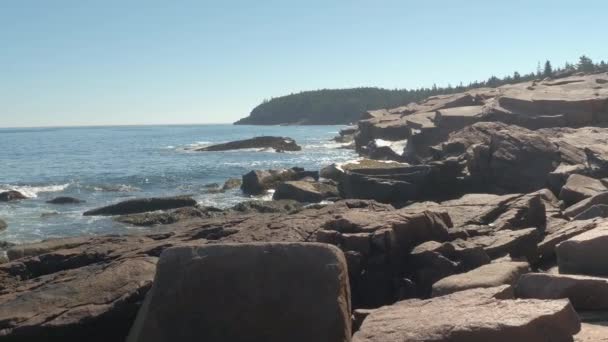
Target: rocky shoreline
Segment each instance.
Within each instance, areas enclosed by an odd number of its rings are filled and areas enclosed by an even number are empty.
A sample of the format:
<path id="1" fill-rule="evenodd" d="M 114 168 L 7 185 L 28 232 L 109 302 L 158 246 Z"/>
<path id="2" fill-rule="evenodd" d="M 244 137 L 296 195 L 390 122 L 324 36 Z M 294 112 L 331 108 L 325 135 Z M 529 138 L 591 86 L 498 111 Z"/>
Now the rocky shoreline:
<path id="1" fill-rule="evenodd" d="M 360 341 L 603 341 L 608 332 L 599 322 L 608 322 L 608 128 L 608 73 L 529 82 L 436 97 L 404 107 L 371 111 L 355 127 L 341 131 L 339 141 L 353 145 L 365 159 L 312 171 L 297 168 L 278 170 L 254 170 L 224 187 L 240 187 L 245 194 L 257 195 L 274 189 L 274 201 L 249 201 L 225 210 L 200 206 L 189 197 L 130 200 L 90 211 L 86 215 L 114 215 L 116 221 L 149 228 L 139 234 L 56 239 L 6 248 L 8 260 L 0 265 L 0 341 L 124 341 L 130 333 L 129 341 L 173 340 L 223 340 Z M 408 142 L 402 151 L 378 142 Z M 242 311 L 257 319 L 243 323 L 227 322 L 231 318 L 243 321 Z M 233 324 L 234 332 L 222 336 L 218 327 Z M 20 200 L 17 193 L 5 193 L 0 200 Z M 328 283 L 326 292 L 310 284 Z"/>

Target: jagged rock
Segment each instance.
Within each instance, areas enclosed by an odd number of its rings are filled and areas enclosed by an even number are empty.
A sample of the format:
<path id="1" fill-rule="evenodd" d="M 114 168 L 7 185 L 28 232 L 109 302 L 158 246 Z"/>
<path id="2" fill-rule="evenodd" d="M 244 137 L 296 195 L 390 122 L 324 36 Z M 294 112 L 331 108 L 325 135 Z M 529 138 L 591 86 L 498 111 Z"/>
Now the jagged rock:
<path id="1" fill-rule="evenodd" d="M 0 330 L 2 334 L 0 340 L 15 341 L 27 341 L 42 340 L 51 342 L 58 341 L 121 341 L 127 333 L 146 291 L 151 286 L 155 271 L 156 257 L 139 257 L 116 260 L 106 265 L 100 264 L 93 264 L 74 270 L 68 270 L 39 277 L 36 283 L 23 286 L 12 292 L 0 292 Z"/>
<path id="2" fill-rule="evenodd" d="M 603 278 L 579 275 L 563 274 L 529 273 L 521 276 L 517 284 L 516 291 L 517 297 L 524 298 L 551 299 L 560 299 L 565 298 L 569 299 L 574 308 L 578 310 L 608 310 L 608 278 Z"/>
<path id="3" fill-rule="evenodd" d="M 567 300 L 546 301 L 542 300 L 510 300 L 509 287 L 504 286 L 496 288 L 468 290 L 426 300 L 408 300 L 374 310 L 365 319 L 360 329 L 353 337 L 353 342 L 473 341 L 492 341 L 499 342 L 522 341 L 569 341 L 580 329 L 580 321 L 576 313 Z"/>
<path id="4" fill-rule="evenodd" d="M 553 171 L 548 174 L 547 180 L 549 187 L 554 193 L 559 194 L 561 190 L 566 183 L 569 177 L 574 174 L 580 174 L 586 172 L 586 168 L 584 165 L 580 164 L 573 165 L 562 163 Z"/>
<path id="5" fill-rule="evenodd" d="M 294 181 L 280 183 L 274 192 L 273 199 L 276 200 L 291 199 L 299 202 L 312 203 L 320 202 L 327 198 L 336 197 L 339 195 L 336 187 L 332 185 L 318 182 Z"/>
<path id="6" fill-rule="evenodd" d="M 441 145 L 442 154 L 449 155 L 449 151 L 459 151 L 466 154 L 468 169 L 474 181 L 482 188 L 490 188 L 495 187 L 511 192 L 530 192 L 543 188 L 547 181 L 547 175 L 551 172 L 560 164 L 561 160 L 558 148 L 543 135 L 517 126 L 513 126 L 495 122 L 481 122 L 467 127 L 450 135 L 449 141 Z"/>
<path id="7" fill-rule="evenodd" d="M 294 200 L 276 200 L 274 201 L 248 201 L 239 203 L 230 209 L 241 213 L 292 213 L 300 210 L 304 207 L 301 203 Z"/>
<path id="8" fill-rule="evenodd" d="M 538 250 L 540 257 L 544 260 L 552 260 L 555 256 L 555 249 L 558 244 L 574 236 L 578 235 L 595 228 L 602 222 L 598 219 L 592 219 L 590 220 L 585 220 L 568 222 L 558 225 L 547 231 L 545 236 L 542 241 L 538 245 Z"/>
<path id="9" fill-rule="evenodd" d="M 301 147 L 293 139 L 284 137 L 262 136 L 258 137 L 214 145 L 198 149 L 196 151 L 208 152 L 211 151 L 222 151 L 257 148 L 272 148 L 278 152 L 289 151 L 300 151 Z"/>
<path id="10" fill-rule="evenodd" d="M 151 198 L 134 199 L 121 202 L 111 205 L 87 211 L 83 215 L 87 216 L 104 215 L 122 215 L 172 209 L 184 207 L 192 207 L 197 204 L 195 200 L 188 196 L 179 196 L 175 197 Z"/>
<path id="11" fill-rule="evenodd" d="M 587 220 L 595 218 L 604 218 L 608 217 L 608 205 L 593 205 L 588 209 L 577 215 L 572 219 L 575 220 Z"/>
<path id="12" fill-rule="evenodd" d="M 20 192 L 13 190 L 8 190 L 10 191 L 1 192 L 0 195 L 0 202 L 6 202 L 27 199 L 27 197 Z"/>
<path id="13" fill-rule="evenodd" d="M 320 244 L 266 244 L 215 245 L 192 247 L 182 247 L 166 250 L 160 259 L 154 284 L 140 312 L 127 341 L 189 341 L 193 340 L 220 341 L 349 341 L 351 336 L 350 299 L 346 262 L 343 255 L 337 248 Z M 239 322 L 239 329 L 234 329 L 234 322 Z M 290 319 L 284 319 L 287 312 Z"/>
<path id="14" fill-rule="evenodd" d="M 529 263 L 523 262 L 498 262 L 485 265 L 465 273 L 453 275 L 442 279 L 432 285 L 432 297 L 441 296 L 460 291 L 476 288 L 489 288 L 504 285 L 515 285 L 521 275 L 530 271 Z"/>
<path id="15" fill-rule="evenodd" d="M 608 191 L 608 188 L 599 180 L 577 174 L 571 174 L 568 178 L 566 183 L 559 193 L 559 198 L 564 201 L 567 206 L 569 206 L 600 193 Z"/>
<path id="16" fill-rule="evenodd" d="M 62 197 L 57 197 L 48 201 L 46 201 L 46 203 L 53 204 L 78 204 L 86 202 L 84 201 L 73 197 L 61 196 Z"/>
<path id="17" fill-rule="evenodd" d="M 467 225 L 492 225 L 497 229 L 515 229 L 531 227 L 543 227 L 546 221 L 545 194 L 541 191 L 525 195 L 513 194 L 500 196 L 492 194 L 467 194 L 459 198 L 438 203 L 432 202 L 417 202 L 402 209 L 409 212 L 418 212 L 422 210 L 442 210 L 449 213 L 455 227 L 461 227 Z"/>
<path id="18" fill-rule="evenodd" d="M 560 243 L 556 248 L 557 260 L 560 273 L 568 273 L 592 275 L 604 276 L 608 276 L 608 249 L 605 247 L 608 246 L 608 227 L 605 223 L 597 227 Z"/>
<path id="19" fill-rule="evenodd" d="M 493 232 L 488 235 L 483 235 L 471 238 L 467 241 L 483 248 L 492 259 L 496 259 L 504 256 L 509 255 L 515 258 L 524 257 L 528 258 L 531 262 L 537 260 L 537 245 L 542 238 L 537 228 L 528 228 L 527 229 L 511 230 L 502 230 Z"/>
<path id="20" fill-rule="evenodd" d="M 608 205 L 608 192 L 603 192 L 583 200 L 569 207 L 564 211 L 564 215 L 571 218 L 575 217 L 579 215 L 593 206 L 598 205 Z"/>
<path id="21" fill-rule="evenodd" d="M 222 187 L 222 190 L 225 191 L 233 189 L 238 188 L 242 185 L 242 180 L 237 178 L 231 178 L 227 180 L 226 180 Z"/>

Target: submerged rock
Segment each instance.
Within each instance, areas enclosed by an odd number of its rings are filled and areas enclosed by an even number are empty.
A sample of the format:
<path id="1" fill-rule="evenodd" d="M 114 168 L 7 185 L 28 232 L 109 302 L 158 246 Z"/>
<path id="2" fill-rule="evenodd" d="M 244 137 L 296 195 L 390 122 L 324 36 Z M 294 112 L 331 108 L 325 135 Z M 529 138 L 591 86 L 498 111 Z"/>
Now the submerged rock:
<path id="1" fill-rule="evenodd" d="M 346 261 L 339 249 L 323 244 L 276 243 L 234 244 L 170 248 L 161 255 L 153 287 L 147 297 L 128 338 L 127 342 L 182 341 L 260 341 L 277 342 L 290 341 L 349 342 L 351 337 L 350 298 Z M 233 326 L 238 321 L 238 329 Z"/>
<path id="2" fill-rule="evenodd" d="M 242 182 L 242 180 L 237 178 L 231 178 L 227 180 L 226 180 L 222 187 L 222 190 L 225 191 L 233 189 L 238 188 L 241 186 Z"/>
<path id="3" fill-rule="evenodd" d="M 4 220 L 0 219 L 0 231 L 5 230 L 8 226 L 8 225 Z"/>
<path id="4" fill-rule="evenodd" d="M 10 191 L 1 192 L 0 195 L 0 202 L 6 202 L 27 199 L 25 195 L 18 191 L 12 190 L 8 190 Z"/>
<path id="5" fill-rule="evenodd" d="M 242 149 L 261 148 L 271 148 L 278 152 L 291 151 L 300 151 L 301 147 L 293 139 L 284 137 L 262 136 L 244 140 L 235 141 L 227 143 L 214 145 L 198 149 L 195 151 L 201 151 L 205 152 L 214 151 L 225 151 Z"/>
<path id="6" fill-rule="evenodd" d="M 61 196 L 62 197 L 57 197 L 50 200 L 46 201 L 46 203 L 53 204 L 78 204 L 86 202 L 84 201 L 73 197 Z"/>
<path id="7" fill-rule="evenodd" d="M 104 215 L 122 215 L 172 209 L 184 207 L 194 207 L 197 203 L 194 199 L 188 196 L 177 196 L 175 197 L 147 198 L 139 199 L 134 199 L 121 202 L 111 205 L 87 211 L 83 215 L 87 216 Z"/>

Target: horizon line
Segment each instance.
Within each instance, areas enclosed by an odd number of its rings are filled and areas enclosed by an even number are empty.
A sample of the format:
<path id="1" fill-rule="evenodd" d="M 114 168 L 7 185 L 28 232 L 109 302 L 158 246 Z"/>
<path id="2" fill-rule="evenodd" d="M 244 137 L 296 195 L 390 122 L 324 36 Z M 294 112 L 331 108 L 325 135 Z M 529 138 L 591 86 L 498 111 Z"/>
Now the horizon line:
<path id="1" fill-rule="evenodd" d="M 25 129 L 48 128 L 81 128 L 104 127 L 123 127 L 146 126 L 182 126 L 211 125 L 233 125 L 233 122 L 213 122 L 211 123 L 172 123 L 134 124 L 91 124 L 59 125 L 52 125 L 30 126 L 0 126 L 0 129 Z"/>

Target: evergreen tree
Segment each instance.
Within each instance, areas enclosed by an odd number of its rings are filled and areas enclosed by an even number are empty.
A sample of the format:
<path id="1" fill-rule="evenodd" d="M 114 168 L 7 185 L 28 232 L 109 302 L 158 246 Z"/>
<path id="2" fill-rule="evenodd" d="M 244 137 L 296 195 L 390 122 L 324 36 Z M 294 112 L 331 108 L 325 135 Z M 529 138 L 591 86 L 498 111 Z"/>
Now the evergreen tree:
<path id="1" fill-rule="evenodd" d="M 542 76 L 541 69 L 541 65 L 540 61 L 538 62 L 537 63 L 537 67 L 536 76 L 540 78 Z"/>
<path id="2" fill-rule="evenodd" d="M 514 82 L 519 82 L 521 80 L 521 76 L 519 72 L 515 71 L 513 75 L 513 78 Z"/>
<path id="3" fill-rule="evenodd" d="M 545 63 L 544 69 L 543 76 L 548 77 L 549 77 L 553 75 L 553 69 L 551 64 L 549 60 L 548 59 Z"/>
<path id="4" fill-rule="evenodd" d="M 579 62 L 577 66 L 578 71 L 585 72 L 592 72 L 595 70 L 595 66 L 590 58 L 584 55 L 579 58 Z"/>

